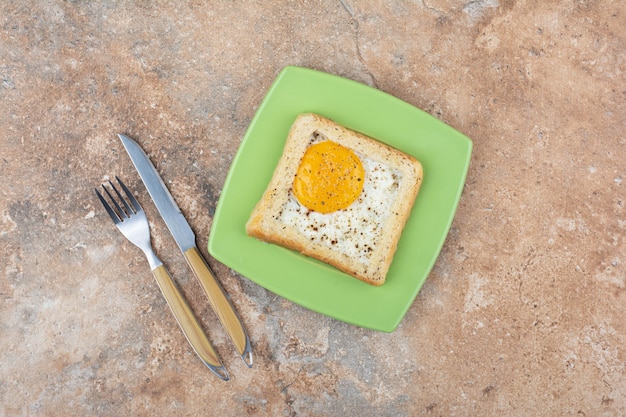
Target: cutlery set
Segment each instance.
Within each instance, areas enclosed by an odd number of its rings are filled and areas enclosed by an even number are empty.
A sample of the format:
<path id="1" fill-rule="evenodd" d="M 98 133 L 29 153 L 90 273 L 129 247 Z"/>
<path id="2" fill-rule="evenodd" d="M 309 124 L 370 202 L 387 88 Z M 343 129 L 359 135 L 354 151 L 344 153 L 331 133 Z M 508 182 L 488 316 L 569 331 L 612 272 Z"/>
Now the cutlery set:
<path id="1" fill-rule="evenodd" d="M 132 161 L 156 207 L 179 247 L 189 266 L 200 283 L 213 309 L 245 364 L 251 368 L 253 361 L 250 340 L 231 302 L 213 272 L 205 261 L 196 245 L 195 235 L 149 158 L 137 143 L 126 135 L 118 134 L 120 139 Z M 121 193 L 112 181 L 102 187 L 103 192 L 95 190 L 98 197 L 120 232 L 132 243 L 144 252 L 148 260 L 149 265 L 162 293 L 185 336 L 195 352 L 206 366 L 221 379 L 228 380 L 229 375 L 194 314 L 165 267 L 154 252 L 151 244 L 149 224 L 144 211 L 134 196 L 122 181 L 116 177 Z"/>

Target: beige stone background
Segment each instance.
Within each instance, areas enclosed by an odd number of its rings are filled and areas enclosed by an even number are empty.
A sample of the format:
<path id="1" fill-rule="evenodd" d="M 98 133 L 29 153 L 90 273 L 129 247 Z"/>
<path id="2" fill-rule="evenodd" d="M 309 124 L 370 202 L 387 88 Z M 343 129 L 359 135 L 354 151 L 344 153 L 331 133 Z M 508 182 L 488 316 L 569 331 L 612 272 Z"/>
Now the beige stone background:
<path id="1" fill-rule="evenodd" d="M 87 2 L 41 0 L 0 2 L 0 338 L 0 416 L 200 416 L 626 416 L 626 1 L 455 0 L 204 2 L 149 1 Z M 271 293 L 210 259 L 247 325 L 255 353 L 255 368 L 247 370 L 232 348 L 149 200 L 114 133 L 123 132 L 136 137 L 154 160 L 197 235 L 203 253 L 222 184 L 246 128 L 277 73 L 288 64 L 329 72 L 373 86 L 423 109 L 473 139 L 474 149 L 466 185 L 451 231 L 433 271 L 399 328 L 390 334 L 361 329 L 306 310 Z M 233 378 L 225 384 L 200 365 L 175 324 L 142 256 L 113 226 L 95 198 L 93 188 L 112 175 L 121 175 L 142 200 L 151 220 L 154 245 L 202 319 Z"/>

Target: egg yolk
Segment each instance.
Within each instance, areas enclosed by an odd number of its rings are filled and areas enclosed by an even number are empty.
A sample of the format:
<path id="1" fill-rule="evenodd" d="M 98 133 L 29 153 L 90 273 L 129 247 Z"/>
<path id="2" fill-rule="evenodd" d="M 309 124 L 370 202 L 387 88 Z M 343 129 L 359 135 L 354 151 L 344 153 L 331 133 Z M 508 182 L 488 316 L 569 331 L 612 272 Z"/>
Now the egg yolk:
<path id="1" fill-rule="evenodd" d="M 306 151 L 297 170 L 293 185 L 294 193 L 299 202 L 310 210 L 325 213 L 329 213 L 346 208 L 355 201 L 362 192 L 364 180 L 364 168 L 358 156 L 350 149 L 331 141 L 325 141 L 310 146 Z"/>

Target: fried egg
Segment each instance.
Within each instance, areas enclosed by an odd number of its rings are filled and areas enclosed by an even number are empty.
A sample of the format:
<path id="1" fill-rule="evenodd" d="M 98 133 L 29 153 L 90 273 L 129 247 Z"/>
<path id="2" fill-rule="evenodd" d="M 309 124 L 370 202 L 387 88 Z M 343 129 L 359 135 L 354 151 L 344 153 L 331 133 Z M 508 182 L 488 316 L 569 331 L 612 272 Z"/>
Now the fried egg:
<path id="1" fill-rule="evenodd" d="M 280 212 L 280 221 L 295 228 L 310 240 L 330 248 L 362 263 L 367 263 L 381 235 L 383 225 L 398 192 L 401 173 L 384 164 L 337 143 L 316 132 L 311 137 L 310 143 L 301 161 L 287 200 Z"/>

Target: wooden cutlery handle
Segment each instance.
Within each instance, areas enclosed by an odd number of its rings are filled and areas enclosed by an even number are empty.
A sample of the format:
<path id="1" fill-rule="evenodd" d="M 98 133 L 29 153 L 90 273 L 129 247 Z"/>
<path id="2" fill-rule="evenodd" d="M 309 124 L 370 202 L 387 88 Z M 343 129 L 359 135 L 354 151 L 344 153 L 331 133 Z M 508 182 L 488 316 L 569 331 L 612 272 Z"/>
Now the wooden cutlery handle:
<path id="1" fill-rule="evenodd" d="M 152 270 L 152 272 L 157 281 L 162 293 L 184 334 L 196 353 L 210 369 L 223 379 L 228 380 L 228 375 L 219 358 L 199 323 L 197 319 L 165 267 L 161 265 Z"/>
<path id="2" fill-rule="evenodd" d="M 196 247 L 193 247 L 184 252 L 185 258 L 198 279 L 206 294 L 212 307 L 217 315 L 220 321 L 232 340 L 238 352 L 248 367 L 252 366 L 252 359 L 250 342 L 243 326 L 227 296 L 213 273 Z"/>

